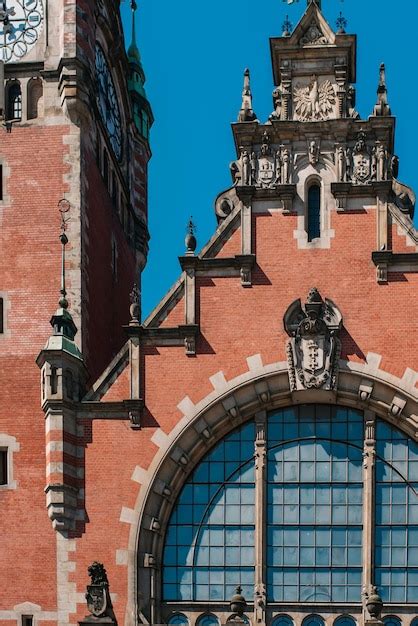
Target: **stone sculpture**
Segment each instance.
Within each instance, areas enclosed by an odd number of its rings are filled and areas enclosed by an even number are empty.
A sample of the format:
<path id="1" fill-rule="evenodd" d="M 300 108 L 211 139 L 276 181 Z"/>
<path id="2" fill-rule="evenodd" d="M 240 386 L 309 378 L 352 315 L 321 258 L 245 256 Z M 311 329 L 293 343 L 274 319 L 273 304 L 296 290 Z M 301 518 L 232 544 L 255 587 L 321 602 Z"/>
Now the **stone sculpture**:
<path id="1" fill-rule="evenodd" d="M 338 368 L 341 346 L 338 336 L 342 325 L 342 315 L 334 303 L 328 299 L 324 301 L 317 289 L 313 287 L 310 291 L 306 302 L 302 305 L 300 299 L 292 303 L 286 312 L 284 318 L 284 327 L 290 338 L 287 344 L 287 351 L 289 378 L 291 391 L 297 391 L 309 389 L 335 390 L 337 385 Z"/>
<path id="2" fill-rule="evenodd" d="M 329 119 L 330 115 L 333 111 L 336 100 L 336 96 L 333 85 L 328 79 L 319 84 L 318 77 L 314 74 L 310 83 L 306 86 L 298 84 L 294 90 L 294 104 L 295 118 L 301 121 L 315 121 Z"/>

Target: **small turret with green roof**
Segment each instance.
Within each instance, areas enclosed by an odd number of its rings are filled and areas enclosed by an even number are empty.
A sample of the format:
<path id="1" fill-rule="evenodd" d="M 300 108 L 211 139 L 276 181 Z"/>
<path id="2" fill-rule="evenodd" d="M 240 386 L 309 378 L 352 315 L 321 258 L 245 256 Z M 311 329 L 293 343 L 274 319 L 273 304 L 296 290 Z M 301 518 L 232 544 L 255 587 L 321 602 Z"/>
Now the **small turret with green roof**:
<path id="1" fill-rule="evenodd" d="M 131 0 L 132 18 L 132 40 L 127 52 L 129 67 L 128 87 L 132 101 L 134 123 L 142 137 L 147 141 L 149 140 L 149 132 L 154 120 L 151 108 L 144 87 L 146 79 L 141 60 L 140 52 L 136 40 L 136 16 L 137 4 L 135 0 Z"/>

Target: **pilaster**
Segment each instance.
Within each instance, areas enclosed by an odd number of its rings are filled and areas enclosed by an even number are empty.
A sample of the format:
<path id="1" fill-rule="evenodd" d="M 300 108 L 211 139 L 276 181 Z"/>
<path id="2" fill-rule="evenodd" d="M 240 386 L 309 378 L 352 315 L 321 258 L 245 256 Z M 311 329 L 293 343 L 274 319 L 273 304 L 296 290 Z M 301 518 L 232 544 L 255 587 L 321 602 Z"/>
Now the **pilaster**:
<path id="1" fill-rule="evenodd" d="M 266 622 L 265 609 L 266 611 L 266 509 L 265 505 L 266 499 L 266 438 L 267 416 L 266 410 L 255 414 L 256 430 L 255 453 L 255 514 L 256 518 L 255 523 L 255 582 L 254 605 L 254 623 L 261 626 L 265 626 Z"/>
<path id="2" fill-rule="evenodd" d="M 363 606 L 364 620 L 369 619 L 369 615 L 365 605 L 371 590 L 373 583 L 374 559 L 374 534 L 375 490 L 375 428 L 376 416 L 373 411 L 367 410 L 364 412 L 365 418 L 365 432 L 363 458 L 364 458 L 363 467 L 363 557 Z"/>

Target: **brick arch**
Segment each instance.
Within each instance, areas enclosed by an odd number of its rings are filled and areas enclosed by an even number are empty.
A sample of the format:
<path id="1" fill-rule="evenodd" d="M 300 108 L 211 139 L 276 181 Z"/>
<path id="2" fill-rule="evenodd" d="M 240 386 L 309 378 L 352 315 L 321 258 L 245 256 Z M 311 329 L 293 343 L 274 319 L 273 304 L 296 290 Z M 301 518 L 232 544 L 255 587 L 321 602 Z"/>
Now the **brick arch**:
<path id="1" fill-rule="evenodd" d="M 329 403 L 373 412 L 418 441 L 418 374 L 408 368 L 400 379 L 380 369 L 381 356 L 369 352 L 364 363 L 340 362 L 339 385 L 336 393 L 313 390 L 290 393 L 287 362 L 264 365 L 259 354 L 247 359 L 248 370 L 228 382 L 221 371 L 210 378 L 214 391 L 194 405 L 188 396 L 177 405 L 183 416 L 169 434 L 157 430 L 152 439 L 159 449 L 148 469 L 136 468 L 133 479 L 141 484 L 134 510 L 129 510 L 131 528 L 126 559 L 128 570 L 128 601 L 125 622 L 130 626 L 136 624 L 136 616 L 141 614 L 141 596 L 150 597 L 151 577 L 156 591 L 154 623 L 161 623 L 158 611 L 161 583 L 159 564 L 161 560 L 167 523 L 183 484 L 204 455 L 229 432 L 254 417 L 257 412 L 301 404 Z"/>

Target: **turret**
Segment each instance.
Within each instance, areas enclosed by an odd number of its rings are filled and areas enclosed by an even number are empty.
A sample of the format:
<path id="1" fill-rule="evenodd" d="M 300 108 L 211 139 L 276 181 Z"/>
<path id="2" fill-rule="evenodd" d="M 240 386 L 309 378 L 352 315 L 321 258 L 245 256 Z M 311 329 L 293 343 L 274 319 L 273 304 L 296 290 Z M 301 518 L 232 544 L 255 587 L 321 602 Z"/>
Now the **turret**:
<path id="1" fill-rule="evenodd" d="M 141 136 L 147 141 L 149 140 L 149 132 L 154 120 L 152 111 L 144 87 L 146 79 L 141 60 L 140 52 L 136 40 L 136 16 L 137 4 L 135 0 L 131 0 L 132 18 L 132 37 L 130 45 L 127 52 L 129 65 L 129 70 L 128 87 L 132 102 L 134 122 Z"/>

